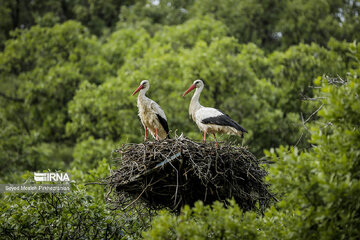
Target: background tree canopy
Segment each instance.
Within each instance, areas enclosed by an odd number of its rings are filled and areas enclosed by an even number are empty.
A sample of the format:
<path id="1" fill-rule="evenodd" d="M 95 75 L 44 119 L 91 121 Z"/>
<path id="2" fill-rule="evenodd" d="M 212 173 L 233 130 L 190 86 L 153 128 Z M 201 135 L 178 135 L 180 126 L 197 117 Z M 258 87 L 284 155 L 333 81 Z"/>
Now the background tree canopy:
<path id="1" fill-rule="evenodd" d="M 0 203 L 1 214 L 0 237 L 41 239 L 48 234 L 56 238 L 139 238 L 215 238 L 332 239 L 359 239 L 360 209 L 360 144 L 359 122 L 360 104 L 359 94 L 360 48 L 356 42 L 360 37 L 360 1 L 314 0 L 273 0 L 264 2 L 257 0 L 228 0 L 220 1 L 200 0 L 80 1 L 0 0 L 0 77 L 0 183 L 21 183 L 32 178 L 32 171 L 68 171 L 76 183 L 72 192 L 64 195 L 1 194 Z M 245 145 L 259 158 L 267 158 L 275 163 L 265 166 L 270 172 L 268 179 L 281 200 L 260 217 L 251 212 L 243 213 L 233 201 L 227 209 L 217 202 L 212 206 L 203 206 L 200 201 L 194 208 L 185 208 L 179 217 L 163 211 L 152 222 L 140 216 L 133 218 L 121 218 L 122 211 L 111 212 L 104 204 L 104 189 L 98 186 L 84 186 L 84 183 L 108 175 L 111 150 L 126 142 L 142 142 L 143 129 L 137 115 L 136 98 L 130 95 L 142 79 L 149 79 L 151 86 L 148 95 L 159 103 L 167 115 L 172 136 L 182 133 L 191 139 L 201 139 L 201 134 L 188 115 L 189 98 L 180 98 L 182 94 L 195 79 L 203 79 L 206 84 L 201 100 L 203 105 L 220 108 L 249 131 L 244 140 L 231 136 L 222 136 L 218 139 Z"/>

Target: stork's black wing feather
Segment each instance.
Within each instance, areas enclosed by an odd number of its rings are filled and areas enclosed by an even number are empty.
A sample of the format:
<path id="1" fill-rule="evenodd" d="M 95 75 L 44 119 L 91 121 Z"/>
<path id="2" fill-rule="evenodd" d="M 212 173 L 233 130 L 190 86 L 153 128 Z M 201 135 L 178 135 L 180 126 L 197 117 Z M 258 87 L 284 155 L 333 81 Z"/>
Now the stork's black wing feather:
<path id="1" fill-rule="evenodd" d="M 166 132 L 167 133 L 167 137 L 169 137 L 169 131 L 168 124 L 166 120 L 167 119 L 165 119 L 158 114 L 155 115 L 158 117 L 160 123 Z"/>
<path id="2" fill-rule="evenodd" d="M 229 117 L 227 114 L 223 113 L 224 114 L 214 117 L 210 117 L 202 120 L 202 123 L 205 124 L 212 124 L 224 126 L 229 126 L 234 128 L 239 131 L 247 133 L 248 131 L 245 129 L 240 125 Z"/>

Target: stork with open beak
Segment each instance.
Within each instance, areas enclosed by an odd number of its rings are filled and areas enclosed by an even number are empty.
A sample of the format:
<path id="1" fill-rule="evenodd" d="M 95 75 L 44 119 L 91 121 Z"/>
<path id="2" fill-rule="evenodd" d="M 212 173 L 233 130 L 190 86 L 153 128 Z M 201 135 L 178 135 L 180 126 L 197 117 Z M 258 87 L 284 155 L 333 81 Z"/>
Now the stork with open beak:
<path id="1" fill-rule="evenodd" d="M 145 93 L 149 90 L 150 85 L 148 80 L 143 80 L 138 88 L 133 92 L 132 96 L 139 92 L 137 100 L 137 104 L 139 112 L 138 114 L 145 129 L 145 134 L 144 141 L 148 140 L 147 139 L 147 131 L 148 129 L 154 138 L 155 135 L 156 140 L 162 140 L 168 137 L 169 130 L 168 127 L 167 119 L 164 112 L 158 104 L 154 101 L 145 96 Z"/>
<path id="2" fill-rule="evenodd" d="M 200 130 L 204 132 L 204 142 L 206 142 L 206 137 L 207 133 L 212 133 L 217 145 L 216 137 L 216 133 L 224 133 L 228 134 L 241 136 L 243 139 L 243 134 L 248 132 L 243 127 L 233 120 L 226 114 L 217 109 L 203 106 L 199 103 L 199 98 L 204 86 L 203 80 L 197 80 L 193 82 L 193 83 L 183 95 L 183 97 L 190 92 L 195 89 L 196 90 L 191 100 L 189 108 L 189 114 L 197 125 Z"/>

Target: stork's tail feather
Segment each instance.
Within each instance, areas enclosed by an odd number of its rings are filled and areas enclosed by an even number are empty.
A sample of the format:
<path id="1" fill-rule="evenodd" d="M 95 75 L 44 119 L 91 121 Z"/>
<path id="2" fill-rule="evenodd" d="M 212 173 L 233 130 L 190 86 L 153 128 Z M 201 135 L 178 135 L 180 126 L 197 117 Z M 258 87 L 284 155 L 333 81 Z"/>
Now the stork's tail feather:
<path id="1" fill-rule="evenodd" d="M 248 131 L 239 124 L 233 120 L 231 119 L 232 122 L 236 129 L 241 132 L 242 136 L 243 136 L 244 133 L 248 133 Z"/>
<path id="2" fill-rule="evenodd" d="M 169 138 L 169 130 L 167 120 L 159 115 L 160 114 L 156 114 L 160 123 L 164 129 L 167 135 L 167 138 Z"/>
<path id="3" fill-rule="evenodd" d="M 235 135 L 240 136 L 242 138 L 244 138 L 244 134 L 248 132 L 246 131 L 237 131 Z"/>

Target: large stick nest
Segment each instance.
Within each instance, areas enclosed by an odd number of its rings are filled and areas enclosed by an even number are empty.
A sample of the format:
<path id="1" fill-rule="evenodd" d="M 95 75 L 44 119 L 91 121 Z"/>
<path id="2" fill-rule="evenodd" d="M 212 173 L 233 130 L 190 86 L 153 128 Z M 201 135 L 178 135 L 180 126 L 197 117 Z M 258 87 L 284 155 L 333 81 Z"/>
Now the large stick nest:
<path id="1" fill-rule="evenodd" d="M 233 198 L 243 210 L 262 210 L 268 206 L 273 197 L 268 188 L 269 184 L 264 182 L 264 178 L 267 174 L 266 170 L 260 166 L 261 162 L 250 152 L 244 147 L 221 143 L 216 147 L 215 143 L 198 143 L 181 136 L 173 139 L 167 139 L 163 141 L 147 142 L 139 144 L 124 144 L 121 148 L 114 150 L 112 156 L 121 166 L 108 177 L 106 183 L 110 188 L 109 195 L 111 192 L 115 199 L 109 200 L 120 208 L 125 209 L 140 203 L 145 205 L 150 209 L 169 208 L 177 213 L 184 204 L 193 205 L 197 200 L 202 200 L 205 204 L 209 204 L 217 200 L 226 203 L 227 199 Z"/>

